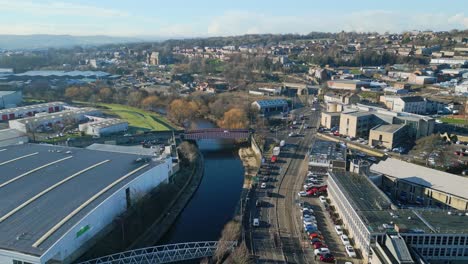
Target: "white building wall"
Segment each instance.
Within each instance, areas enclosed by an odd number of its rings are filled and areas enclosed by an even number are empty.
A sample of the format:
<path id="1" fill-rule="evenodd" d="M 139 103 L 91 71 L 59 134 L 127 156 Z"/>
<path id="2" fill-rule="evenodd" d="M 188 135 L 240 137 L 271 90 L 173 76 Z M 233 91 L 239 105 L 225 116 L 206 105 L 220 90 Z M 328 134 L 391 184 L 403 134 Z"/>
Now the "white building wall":
<path id="1" fill-rule="evenodd" d="M 34 264 L 41 264 L 39 257 L 29 255 L 11 251 L 0 249 L 0 264 L 13 264 L 13 260 L 17 260 L 19 261 L 26 262 Z"/>
<path id="2" fill-rule="evenodd" d="M 142 174 L 115 192 L 109 197 L 90 212 L 79 222 L 75 225 L 42 255 L 40 263 L 44 264 L 49 260 L 53 258 L 60 261 L 74 261 L 71 259 L 66 259 L 72 254 L 82 247 L 90 247 L 93 243 L 92 238 L 104 228 L 113 222 L 115 218 L 127 210 L 126 199 L 126 189 L 130 187 L 131 199 L 141 198 L 142 194 L 146 194 L 163 182 L 167 182 L 169 177 L 172 173 L 172 162 L 170 158 L 162 164 Z M 82 228 L 88 225 L 90 229 L 77 238 L 77 232 Z"/>
<path id="3" fill-rule="evenodd" d="M 19 122 L 16 120 L 10 120 L 9 123 L 9 128 L 15 129 L 24 133 L 27 133 L 26 125 L 23 123 Z"/>

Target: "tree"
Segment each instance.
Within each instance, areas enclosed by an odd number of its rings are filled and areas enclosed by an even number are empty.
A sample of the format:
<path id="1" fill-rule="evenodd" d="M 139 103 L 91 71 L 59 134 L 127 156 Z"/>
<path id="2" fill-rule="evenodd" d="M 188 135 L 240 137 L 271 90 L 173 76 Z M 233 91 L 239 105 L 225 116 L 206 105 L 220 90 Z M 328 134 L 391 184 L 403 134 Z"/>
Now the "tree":
<path id="1" fill-rule="evenodd" d="M 148 109 L 150 110 L 155 108 L 159 106 L 161 102 L 160 103 L 160 99 L 157 96 L 153 95 L 147 97 L 142 100 L 141 104 L 143 108 Z"/>
<path id="2" fill-rule="evenodd" d="M 114 93 L 112 89 L 108 87 L 104 87 L 99 90 L 99 92 L 98 97 L 100 101 L 108 103 L 112 101 L 112 97 Z"/>
<path id="3" fill-rule="evenodd" d="M 74 100 L 87 101 L 93 93 L 92 89 L 89 87 L 70 87 L 65 90 L 65 97 L 70 100 Z"/>
<path id="4" fill-rule="evenodd" d="M 174 99 L 169 106 L 168 114 L 169 118 L 173 120 L 179 124 L 181 124 L 185 121 L 190 119 L 195 116 L 196 116 L 199 111 L 198 110 L 197 104 L 194 102 L 189 102 L 185 100 L 181 99 Z"/>
<path id="5" fill-rule="evenodd" d="M 129 105 L 131 106 L 135 106 L 135 107 L 140 105 L 140 103 L 144 97 L 144 96 L 143 92 L 139 91 L 133 91 L 128 94 L 128 98 L 127 100 Z"/>
<path id="6" fill-rule="evenodd" d="M 233 108 L 225 113 L 223 117 L 223 119 L 218 122 L 218 125 L 223 128 L 236 129 L 247 128 L 249 123 L 248 118 L 244 110 L 237 108 Z"/>

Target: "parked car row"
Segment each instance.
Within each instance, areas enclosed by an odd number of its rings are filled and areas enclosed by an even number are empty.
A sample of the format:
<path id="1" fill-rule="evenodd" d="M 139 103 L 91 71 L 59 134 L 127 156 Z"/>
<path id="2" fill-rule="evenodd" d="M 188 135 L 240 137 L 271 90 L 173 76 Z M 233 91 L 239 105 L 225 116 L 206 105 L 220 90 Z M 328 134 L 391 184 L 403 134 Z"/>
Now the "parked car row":
<path id="1" fill-rule="evenodd" d="M 344 234 L 343 231 L 342 227 L 339 225 L 335 225 L 335 227 L 334 228 L 336 233 L 339 237 L 345 248 L 345 250 L 348 256 L 352 258 L 356 258 L 357 257 L 356 253 L 351 245 L 350 241 L 347 235 Z"/>
<path id="2" fill-rule="evenodd" d="M 321 261 L 328 262 L 334 262 L 335 260 L 334 256 L 330 252 L 327 245 L 325 243 L 324 238 L 321 233 L 318 229 L 316 220 L 313 209 L 311 207 L 308 203 L 302 202 L 299 208 L 304 229 L 304 232 L 306 232 L 308 239 L 311 245 L 314 250 L 314 254 L 319 257 Z"/>
<path id="3" fill-rule="evenodd" d="M 304 190 L 299 192 L 297 196 L 305 197 L 312 196 L 316 196 L 327 192 L 327 185 L 324 184 L 324 181 L 323 176 L 313 173 L 309 171 L 303 186 Z"/>

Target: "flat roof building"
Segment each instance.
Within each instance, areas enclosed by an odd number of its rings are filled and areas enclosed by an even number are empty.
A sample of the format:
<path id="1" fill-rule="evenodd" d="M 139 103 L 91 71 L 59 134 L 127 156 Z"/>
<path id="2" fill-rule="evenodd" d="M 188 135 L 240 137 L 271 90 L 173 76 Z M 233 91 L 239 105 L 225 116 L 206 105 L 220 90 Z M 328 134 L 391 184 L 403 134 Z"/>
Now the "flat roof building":
<path id="1" fill-rule="evenodd" d="M 4 130 L 0 130 L 0 147 L 22 143 L 26 143 L 30 140 L 29 139 L 25 134 L 14 129 L 2 129 Z"/>
<path id="2" fill-rule="evenodd" d="M 62 111 L 65 108 L 66 104 L 62 102 L 51 102 L 45 103 L 25 106 L 19 107 L 11 108 L 0 110 L 0 119 L 3 121 L 13 120 L 14 119 L 28 117 L 36 115 L 38 113 L 50 113 Z"/>
<path id="3" fill-rule="evenodd" d="M 309 163 L 308 165 L 311 171 L 326 173 L 330 169 L 337 169 L 346 170 L 346 157 L 347 149 L 345 145 L 338 143 L 330 141 L 320 140 L 316 140 L 312 146 L 309 152 Z"/>
<path id="4" fill-rule="evenodd" d="M 379 125 L 371 129 L 369 133 L 369 145 L 374 146 L 382 146 L 391 150 L 394 148 L 403 144 L 407 134 L 406 131 L 406 124 L 393 124 L 391 125 Z"/>
<path id="5" fill-rule="evenodd" d="M 459 210 L 468 210 L 468 178 L 436 170 L 422 166 L 392 158 L 387 159 L 371 166 L 370 168 L 371 172 L 383 175 L 382 187 L 394 200 L 398 200 L 405 203 L 446 208 L 453 208 Z"/>
<path id="6" fill-rule="evenodd" d="M 121 119 L 111 118 L 105 119 L 99 119 L 99 120 L 82 124 L 79 125 L 79 131 L 81 131 L 88 135 L 96 136 L 98 137 L 111 134 L 123 132 L 128 130 L 128 122 Z"/>
<path id="7" fill-rule="evenodd" d="M 86 108 L 70 108 L 70 109 L 55 113 L 45 113 L 38 115 L 8 121 L 10 128 L 17 129 L 17 130 L 25 133 L 34 132 L 39 129 L 45 127 L 50 127 L 56 124 L 58 125 L 62 125 L 67 122 L 77 122 L 85 120 L 87 117 L 85 116 L 97 116 L 102 115 L 100 111 L 94 108 L 84 107 Z"/>
<path id="8" fill-rule="evenodd" d="M 0 168 L 1 172 L 0 187 L 0 263 L 30 263 L 34 264 L 57 263 L 70 263 L 79 256 L 80 252 L 89 248 L 95 243 L 95 236 L 101 232 L 129 207 L 139 199 L 160 184 L 167 181 L 172 172 L 172 162 L 170 158 L 155 160 L 148 156 L 145 160 L 139 155 L 35 144 L 25 144 L 4 147 L 0 157 Z"/>

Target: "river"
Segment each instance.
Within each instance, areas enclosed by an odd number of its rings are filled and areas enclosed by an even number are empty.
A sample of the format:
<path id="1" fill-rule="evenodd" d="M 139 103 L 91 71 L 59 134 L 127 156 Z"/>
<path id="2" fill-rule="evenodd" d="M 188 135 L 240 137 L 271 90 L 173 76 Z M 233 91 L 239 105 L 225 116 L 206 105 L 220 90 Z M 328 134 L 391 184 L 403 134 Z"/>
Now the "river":
<path id="1" fill-rule="evenodd" d="M 218 240 L 224 226 L 233 216 L 241 194 L 243 182 L 244 169 L 241 161 L 238 155 L 238 147 L 223 141 L 217 140 L 202 140 L 197 142 L 200 149 L 204 157 L 205 164 L 204 175 L 201 183 L 198 189 L 183 211 L 168 232 L 158 244 L 169 244 L 182 242 L 201 241 L 209 241 Z M 206 128 L 215 127 L 210 122 L 204 121 L 197 121 L 197 128 Z"/>

